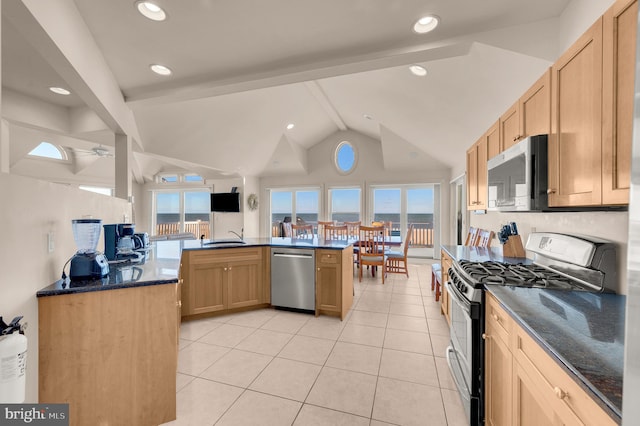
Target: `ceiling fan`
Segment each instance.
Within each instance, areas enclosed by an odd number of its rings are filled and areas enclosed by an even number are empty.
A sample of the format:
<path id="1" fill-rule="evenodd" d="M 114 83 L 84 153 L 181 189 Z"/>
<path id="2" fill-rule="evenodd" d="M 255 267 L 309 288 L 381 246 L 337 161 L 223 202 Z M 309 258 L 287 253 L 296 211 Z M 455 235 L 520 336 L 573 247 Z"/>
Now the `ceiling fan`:
<path id="1" fill-rule="evenodd" d="M 73 150 L 76 155 L 89 156 L 96 156 L 101 158 L 110 157 L 114 157 L 114 154 L 110 150 L 100 144 L 99 146 L 88 149 L 83 149 L 73 148 Z"/>

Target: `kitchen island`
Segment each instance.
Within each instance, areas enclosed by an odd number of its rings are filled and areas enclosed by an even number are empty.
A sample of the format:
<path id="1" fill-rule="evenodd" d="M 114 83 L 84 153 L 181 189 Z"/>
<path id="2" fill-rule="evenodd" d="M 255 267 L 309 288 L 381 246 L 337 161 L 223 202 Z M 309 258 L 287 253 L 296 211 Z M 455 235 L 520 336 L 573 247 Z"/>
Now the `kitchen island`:
<path id="1" fill-rule="evenodd" d="M 583 410 L 584 404 L 594 401 L 606 416 L 615 423 L 620 423 L 621 419 L 624 336 L 625 296 L 615 294 L 492 285 L 485 285 L 488 300 L 493 299 L 509 318 L 503 318 L 498 314 L 486 313 L 486 325 L 485 342 L 487 357 L 497 354 L 494 345 L 501 342 L 513 350 L 513 371 L 509 369 L 516 381 L 518 373 L 528 366 L 536 373 L 525 372 L 520 377 L 535 377 L 540 388 L 550 386 L 555 399 L 564 402 L 560 409 L 577 416 L 586 424 L 591 424 L 598 418 L 593 410 Z M 457 246 L 442 246 L 443 253 L 453 260 L 492 261 L 511 263 L 531 263 L 530 259 L 502 258 L 498 248 L 487 249 Z M 555 379 L 565 374 L 576 386 L 575 392 L 568 392 L 559 385 L 551 385 L 553 380 L 543 374 L 547 368 Z M 539 371 L 529 359 L 531 351 L 535 351 L 537 346 L 545 354 L 538 357 L 548 359 L 557 369 L 547 363 Z M 551 410 L 552 404 L 546 404 L 542 397 L 540 404 L 546 411 Z M 484 374 L 496 378 L 490 364 Z M 511 384 L 506 384 L 508 395 L 512 394 Z M 582 395 L 588 396 L 580 404 L 576 403 Z M 510 330 L 503 325 L 513 321 L 513 326 Z M 491 398 L 492 391 L 487 390 L 487 399 Z M 529 338 L 533 345 L 525 346 Z M 486 376 L 485 383 L 489 383 L 491 378 Z M 512 410 L 517 411 L 518 407 L 515 403 Z M 510 349 L 505 349 L 500 354 L 505 354 Z M 502 334 L 507 335 L 501 339 L 497 338 Z M 491 309 L 488 302 L 485 309 Z M 498 325 L 496 317 L 501 318 Z M 571 387 L 571 382 L 565 385 Z"/>

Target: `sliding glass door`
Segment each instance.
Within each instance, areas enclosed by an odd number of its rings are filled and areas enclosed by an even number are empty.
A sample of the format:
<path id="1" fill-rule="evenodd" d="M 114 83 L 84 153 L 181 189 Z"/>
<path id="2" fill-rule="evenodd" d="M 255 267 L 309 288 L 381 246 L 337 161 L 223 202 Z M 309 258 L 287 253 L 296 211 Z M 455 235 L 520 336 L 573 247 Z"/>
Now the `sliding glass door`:
<path id="1" fill-rule="evenodd" d="M 271 190 L 270 203 L 271 215 L 271 236 L 280 236 L 281 232 L 280 223 L 284 221 L 288 221 L 294 223 L 304 223 L 317 225 L 319 214 L 320 190 L 315 188 L 310 189 L 285 189 Z"/>

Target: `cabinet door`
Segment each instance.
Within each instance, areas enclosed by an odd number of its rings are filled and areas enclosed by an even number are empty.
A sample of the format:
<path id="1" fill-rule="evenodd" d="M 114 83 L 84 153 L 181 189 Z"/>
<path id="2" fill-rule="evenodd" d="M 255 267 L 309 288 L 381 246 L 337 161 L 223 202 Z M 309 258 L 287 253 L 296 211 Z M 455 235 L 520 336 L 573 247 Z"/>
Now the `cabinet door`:
<path id="1" fill-rule="evenodd" d="M 549 134 L 551 130 L 551 68 L 541 76 L 541 78 L 520 98 L 520 134 L 523 137 L 544 134 Z"/>
<path id="2" fill-rule="evenodd" d="M 499 154 L 501 150 L 500 147 L 500 132 L 499 120 L 485 133 L 484 137 L 487 142 L 487 158 L 490 159 L 495 156 Z"/>
<path id="3" fill-rule="evenodd" d="M 601 205 L 602 131 L 602 17 L 570 47 L 552 67 L 552 130 L 549 141 L 549 206 Z"/>
<path id="4" fill-rule="evenodd" d="M 517 102 L 501 116 L 499 121 L 500 125 L 500 131 L 501 149 L 505 150 L 512 146 L 521 138 L 520 129 L 520 120 L 519 103 Z"/>
<path id="5" fill-rule="evenodd" d="M 637 0 L 619 0 L 604 14 L 603 27 L 603 149 L 602 204 L 627 204 L 629 200 L 629 190 L 631 166 L 631 154 L 633 119 L 633 102 L 635 67 L 637 18 Z"/>
<path id="6" fill-rule="evenodd" d="M 488 194 L 488 178 L 487 174 L 488 148 L 488 143 L 487 139 L 483 137 L 483 139 L 478 143 L 477 150 L 477 202 L 475 210 L 483 210 L 487 208 Z"/>
<path id="7" fill-rule="evenodd" d="M 261 303 L 262 291 L 262 265 L 260 261 L 256 260 L 249 260 L 230 263 L 227 270 L 228 278 L 228 308 L 237 308 L 247 306 L 252 306 Z"/>
<path id="8" fill-rule="evenodd" d="M 530 378 L 525 369 L 520 366 L 518 362 L 513 362 L 513 421 L 509 423 L 516 426 L 562 425 L 550 406 L 542 396 L 544 390 L 540 389 L 536 383 Z"/>
<path id="9" fill-rule="evenodd" d="M 507 344 L 500 339 L 497 330 L 492 326 L 488 324 L 484 338 L 485 336 L 485 423 L 489 426 L 510 426 L 512 422 L 511 402 L 512 394 L 512 356 Z"/>
<path id="10" fill-rule="evenodd" d="M 477 144 L 467 150 L 467 210 L 474 210 L 477 208 L 478 198 L 477 166 L 478 162 L 478 157 Z"/>
<path id="11" fill-rule="evenodd" d="M 228 267 L 226 263 L 213 263 L 200 263 L 191 265 L 189 273 L 189 293 L 191 310 L 187 314 L 195 314 L 218 311 L 226 308 L 227 292 L 227 271 Z"/>
<path id="12" fill-rule="evenodd" d="M 337 312 L 341 312 L 342 302 L 342 288 L 341 284 L 342 272 L 342 268 L 340 254 L 342 252 L 335 250 L 316 250 L 316 315 L 318 310 Z"/>

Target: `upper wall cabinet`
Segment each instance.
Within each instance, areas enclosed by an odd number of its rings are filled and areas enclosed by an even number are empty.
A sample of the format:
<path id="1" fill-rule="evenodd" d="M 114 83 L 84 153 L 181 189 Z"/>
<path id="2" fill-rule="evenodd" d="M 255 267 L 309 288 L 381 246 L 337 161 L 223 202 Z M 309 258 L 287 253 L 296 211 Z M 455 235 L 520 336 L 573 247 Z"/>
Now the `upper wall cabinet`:
<path id="1" fill-rule="evenodd" d="M 485 210 L 487 207 L 487 160 L 499 153 L 499 122 L 496 122 L 467 152 L 467 210 Z"/>
<path id="2" fill-rule="evenodd" d="M 585 206 L 601 204 L 602 140 L 602 46 L 603 34 L 602 17 L 570 47 L 552 67 L 552 126 L 548 147 L 549 163 L 548 167 L 549 181 L 549 206 Z"/>
<path id="3" fill-rule="evenodd" d="M 500 117 L 500 146 L 501 150 L 506 150 L 520 140 L 528 136 L 550 133 L 551 103 L 551 69 L 541 76 L 541 78 L 532 85 L 519 100 Z"/>
<path id="4" fill-rule="evenodd" d="M 629 191 L 631 164 L 631 151 L 632 139 L 636 38 L 637 0 L 617 1 L 604 15 L 603 26 L 603 130 L 603 157 L 602 200 L 603 204 L 627 204 L 629 199 Z"/>
<path id="5" fill-rule="evenodd" d="M 629 193 L 635 60 L 637 0 L 618 0 L 557 62 L 552 68 L 552 130 L 549 142 L 549 205 L 555 207 L 574 206 L 621 205 L 628 203 Z"/>

